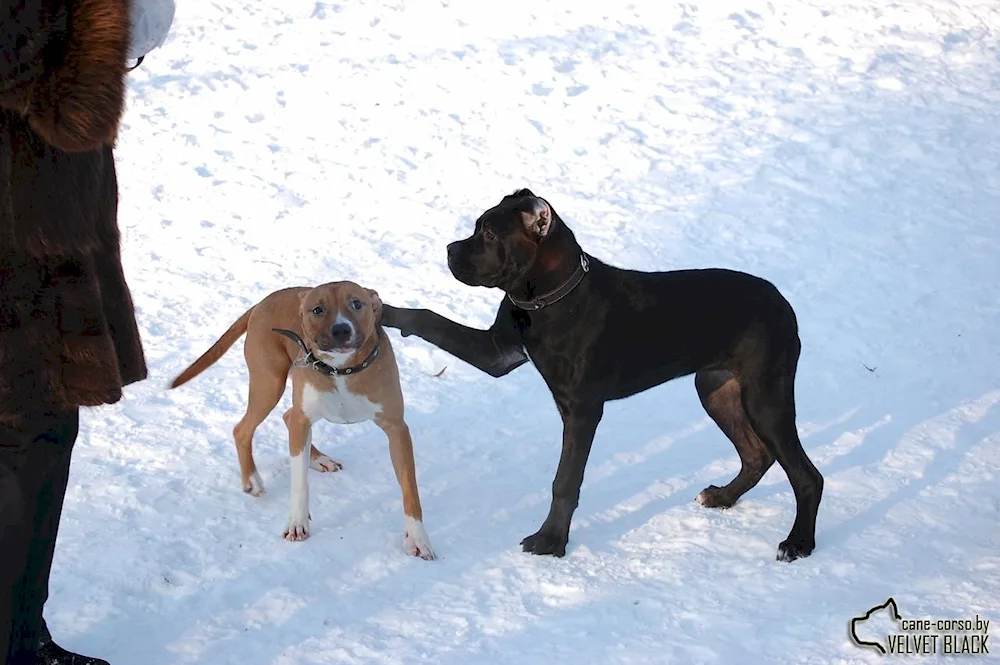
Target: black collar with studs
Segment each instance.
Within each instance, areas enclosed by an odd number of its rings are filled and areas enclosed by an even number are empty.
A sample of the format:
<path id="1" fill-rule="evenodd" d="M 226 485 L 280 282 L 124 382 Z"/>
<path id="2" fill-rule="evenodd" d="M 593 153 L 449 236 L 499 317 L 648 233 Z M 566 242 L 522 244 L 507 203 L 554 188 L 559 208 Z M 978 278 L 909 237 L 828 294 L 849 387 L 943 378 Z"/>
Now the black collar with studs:
<path id="1" fill-rule="evenodd" d="M 571 293 L 582 281 L 590 269 L 589 258 L 584 252 L 580 254 L 580 264 L 568 280 L 553 290 L 529 300 L 519 300 L 508 294 L 508 299 L 516 306 L 527 311 L 536 311 L 553 304 Z"/>
<path id="2" fill-rule="evenodd" d="M 316 358 L 299 335 L 293 331 L 284 329 L 273 328 L 272 331 L 288 338 L 297 343 L 307 355 L 296 362 L 297 365 L 311 368 L 327 376 L 337 376 L 357 374 L 372 365 L 379 355 L 382 333 L 380 327 L 376 326 L 377 338 L 375 347 L 361 363 L 350 367 L 336 368 Z"/>

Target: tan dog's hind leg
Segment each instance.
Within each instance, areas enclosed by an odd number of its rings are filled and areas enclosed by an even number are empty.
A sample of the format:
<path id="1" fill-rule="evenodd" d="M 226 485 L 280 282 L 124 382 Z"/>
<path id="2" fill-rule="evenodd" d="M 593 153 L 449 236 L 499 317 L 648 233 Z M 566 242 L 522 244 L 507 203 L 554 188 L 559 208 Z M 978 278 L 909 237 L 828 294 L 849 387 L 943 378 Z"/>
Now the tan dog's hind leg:
<path id="1" fill-rule="evenodd" d="M 432 560 L 436 558 L 422 522 L 422 512 L 417 485 L 412 441 L 408 427 L 403 420 L 392 420 L 379 416 L 374 420 L 388 437 L 391 460 L 402 494 L 405 527 L 404 536 L 404 544 L 408 553 L 426 560 Z"/>
<path id="2" fill-rule="evenodd" d="M 310 467 L 315 470 L 321 472 L 335 472 L 343 469 L 343 464 L 339 461 L 332 458 L 323 453 L 312 444 L 310 456 Z"/>
<path id="3" fill-rule="evenodd" d="M 298 541 L 308 539 L 310 518 L 309 509 L 308 471 L 310 466 L 310 455 L 306 451 L 311 445 L 312 423 L 301 410 L 293 406 L 282 416 L 288 431 L 289 452 L 291 457 L 290 515 L 283 536 L 287 540 Z"/>
<path id="4" fill-rule="evenodd" d="M 245 415 L 233 430 L 234 438 L 239 460 L 243 490 L 253 496 L 262 496 L 265 492 L 264 484 L 256 468 L 252 452 L 252 440 L 256 429 L 276 406 L 284 393 L 287 376 L 287 368 L 283 374 L 270 368 L 256 370 L 252 367 L 250 371 L 248 405 Z"/>

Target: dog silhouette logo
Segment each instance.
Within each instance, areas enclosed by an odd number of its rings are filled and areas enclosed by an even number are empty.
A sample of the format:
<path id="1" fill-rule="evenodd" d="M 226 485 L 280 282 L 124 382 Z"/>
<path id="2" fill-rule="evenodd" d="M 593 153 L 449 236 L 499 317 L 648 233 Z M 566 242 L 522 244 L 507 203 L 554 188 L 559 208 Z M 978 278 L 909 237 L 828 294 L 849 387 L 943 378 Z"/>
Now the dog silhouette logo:
<path id="1" fill-rule="evenodd" d="M 887 601 L 868 610 L 863 616 L 852 618 L 850 624 L 850 634 L 853 641 L 860 647 L 874 649 L 884 656 L 887 652 L 886 647 L 880 642 L 860 639 L 858 635 L 858 628 L 871 619 L 874 614 L 881 611 L 887 611 L 891 619 L 896 622 L 900 622 L 902 618 L 899 613 L 897 605 L 894 599 L 890 597 Z"/>

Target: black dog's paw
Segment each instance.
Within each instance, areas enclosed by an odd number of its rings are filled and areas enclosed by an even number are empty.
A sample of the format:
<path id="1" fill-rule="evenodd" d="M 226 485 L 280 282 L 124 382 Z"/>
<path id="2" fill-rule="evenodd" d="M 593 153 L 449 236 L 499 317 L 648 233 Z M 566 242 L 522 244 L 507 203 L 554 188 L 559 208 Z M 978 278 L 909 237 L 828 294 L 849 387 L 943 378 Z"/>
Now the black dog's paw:
<path id="1" fill-rule="evenodd" d="M 550 555 L 558 557 L 563 557 L 566 552 L 567 539 L 543 530 L 540 530 L 534 534 L 523 539 L 520 543 L 524 552 L 527 552 L 538 555 Z"/>
<path id="2" fill-rule="evenodd" d="M 725 488 L 721 488 L 714 485 L 710 485 L 697 495 L 696 501 L 702 506 L 710 508 L 729 508 L 733 506 L 735 502 L 726 492 Z"/>
<path id="3" fill-rule="evenodd" d="M 781 561 L 790 562 L 798 559 L 808 557 L 812 552 L 815 547 L 815 543 L 813 539 L 802 538 L 789 536 L 789 538 L 779 544 L 776 560 Z"/>

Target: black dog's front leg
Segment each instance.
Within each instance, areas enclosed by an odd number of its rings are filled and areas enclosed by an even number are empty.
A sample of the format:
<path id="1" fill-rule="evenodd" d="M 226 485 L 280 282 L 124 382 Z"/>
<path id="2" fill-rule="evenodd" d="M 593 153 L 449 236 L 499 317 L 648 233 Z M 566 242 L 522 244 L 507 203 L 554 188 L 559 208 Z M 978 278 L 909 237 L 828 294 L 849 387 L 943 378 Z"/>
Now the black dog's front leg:
<path id="1" fill-rule="evenodd" d="M 586 407 L 562 408 L 564 427 L 562 451 L 552 489 L 552 500 L 547 518 L 536 533 L 523 539 L 521 543 L 523 551 L 541 555 L 565 556 L 571 520 L 578 503 L 586 465 L 598 425 L 603 415 L 603 403 Z"/>
<path id="2" fill-rule="evenodd" d="M 529 360 L 521 345 L 518 333 L 505 300 L 492 327 L 488 330 L 475 329 L 454 322 L 430 310 L 399 308 L 383 304 L 381 323 L 385 326 L 399 329 L 403 337 L 413 334 L 494 377 L 500 377 L 512 371 Z"/>

